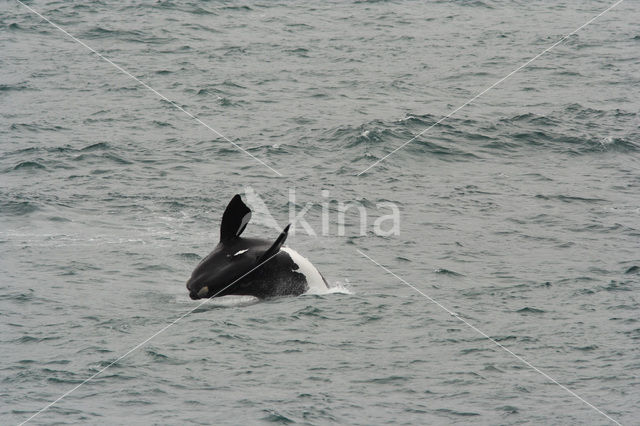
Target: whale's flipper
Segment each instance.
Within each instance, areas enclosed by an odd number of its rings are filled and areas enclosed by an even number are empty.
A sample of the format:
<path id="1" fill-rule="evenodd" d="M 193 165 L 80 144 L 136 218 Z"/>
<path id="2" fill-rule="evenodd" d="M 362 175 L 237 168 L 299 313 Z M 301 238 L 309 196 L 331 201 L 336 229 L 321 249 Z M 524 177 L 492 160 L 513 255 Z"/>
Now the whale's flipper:
<path id="1" fill-rule="evenodd" d="M 280 234 L 276 240 L 269 249 L 264 252 L 258 261 L 258 263 L 265 261 L 277 254 L 284 243 L 288 235 L 288 231 L 290 227 L 289 223 Z"/>
<path id="2" fill-rule="evenodd" d="M 220 230 L 220 242 L 229 241 L 237 237 L 239 237 L 246 227 L 251 217 L 251 210 L 243 202 L 239 194 L 236 194 L 232 199 L 226 208 L 223 214 Z"/>

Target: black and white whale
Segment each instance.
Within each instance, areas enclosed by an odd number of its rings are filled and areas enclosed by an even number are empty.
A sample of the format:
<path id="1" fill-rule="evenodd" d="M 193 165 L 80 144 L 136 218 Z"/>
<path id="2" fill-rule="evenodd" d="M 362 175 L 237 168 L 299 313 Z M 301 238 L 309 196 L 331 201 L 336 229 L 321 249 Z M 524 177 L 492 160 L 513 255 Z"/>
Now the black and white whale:
<path id="1" fill-rule="evenodd" d="M 285 227 L 275 241 L 240 237 L 251 217 L 251 211 L 244 203 L 239 195 L 235 195 L 224 211 L 220 231 L 220 241 L 213 251 L 198 264 L 187 283 L 187 288 L 192 299 L 210 298 L 231 295 L 250 295 L 261 299 L 289 295 L 299 295 L 311 290 L 322 291 L 328 288 L 326 280 L 308 260 L 290 248 L 283 246 L 288 234 L 289 226 Z"/>

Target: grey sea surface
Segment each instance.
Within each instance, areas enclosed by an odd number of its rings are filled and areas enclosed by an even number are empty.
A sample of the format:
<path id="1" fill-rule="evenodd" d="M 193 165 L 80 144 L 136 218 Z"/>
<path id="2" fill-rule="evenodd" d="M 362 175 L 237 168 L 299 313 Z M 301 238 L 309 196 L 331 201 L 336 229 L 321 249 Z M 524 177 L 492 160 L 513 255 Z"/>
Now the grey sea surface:
<path id="1" fill-rule="evenodd" d="M 363 174 L 359 173 L 612 5 L 609 1 L 245 2 L 206 1 L 78 2 L 34 0 L 26 4 L 175 103 L 164 100 L 15 1 L 0 2 L 0 382 L 0 423 L 17 425 L 192 309 L 187 316 L 31 420 L 30 424 L 564 424 L 637 424 L 640 412 L 640 35 L 638 1 L 623 2 Z M 221 299 L 202 306 L 189 299 L 185 283 L 194 267 L 217 243 L 221 212 L 235 193 L 261 199 L 280 228 L 304 208 L 312 233 L 298 225 L 286 243 L 312 261 L 338 291 L 269 300 Z M 400 209 L 399 235 L 376 232 L 374 220 L 390 213 L 384 202 Z M 257 213 L 245 234 L 273 239 L 279 232 Z M 347 213 L 344 235 L 340 235 L 338 205 L 351 202 L 366 208 L 366 223 L 354 208 Z M 582 401 L 461 321 L 466 321 L 576 394 Z M 365 257 L 359 250 L 459 316 L 452 315 Z M 176 104 L 228 138 L 232 144 L 176 108 Z M 328 211 L 328 232 L 320 232 Z"/>

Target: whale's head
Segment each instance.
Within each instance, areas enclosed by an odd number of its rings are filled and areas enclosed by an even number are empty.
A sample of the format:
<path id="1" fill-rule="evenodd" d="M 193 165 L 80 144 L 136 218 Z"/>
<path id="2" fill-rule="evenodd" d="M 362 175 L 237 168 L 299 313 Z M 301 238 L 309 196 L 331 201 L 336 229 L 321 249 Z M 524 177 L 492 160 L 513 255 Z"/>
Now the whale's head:
<path id="1" fill-rule="evenodd" d="M 199 299 L 223 296 L 230 294 L 242 294 L 242 286 L 245 282 L 244 278 L 256 271 L 265 263 L 277 254 L 286 239 L 289 227 L 288 225 L 274 242 L 256 239 L 248 239 L 240 237 L 251 217 L 251 211 L 242 201 L 239 195 L 235 195 L 224 212 L 220 229 L 220 241 L 213 251 L 199 263 L 192 273 L 186 285 L 191 299 Z"/>
<path id="2" fill-rule="evenodd" d="M 203 259 L 195 269 L 187 283 L 190 297 L 194 299 L 209 298 L 213 296 L 221 296 L 225 295 L 225 287 L 232 285 L 236 281 L 242 279 L 243 275 L 248 274 L 257 265 L 255 255 L 248 248 L 237 250 L 231 249 L 220 243 L 207 257 Z"/>

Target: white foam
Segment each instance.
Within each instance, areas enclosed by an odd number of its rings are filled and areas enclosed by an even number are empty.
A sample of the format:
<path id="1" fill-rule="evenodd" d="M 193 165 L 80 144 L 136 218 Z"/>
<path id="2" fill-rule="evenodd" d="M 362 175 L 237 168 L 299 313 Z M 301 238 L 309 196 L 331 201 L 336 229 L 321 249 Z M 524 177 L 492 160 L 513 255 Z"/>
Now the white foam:
<path id="1" fill-rule="evenodd" d="M 181 292 L 181 294 L 176 296 L 176 301 L 179 303 L 183 303 L 191 306 L 196 305 L 197 311 L 221 308 L 228 308 L 249 306 L 260 302 L 260 299 L 254 296 L 244 295 L 231 295 L 216 297 L 212 299 L 206 300 L 205 299 L 193 300 L 186 296 Z"/>
<path id="2" fill-rule="evenodd" d="M 206 305 L 213 307 L 240 307 L 252 305 L 261 301 L 256 297 L 252 296 L 238 295 L 226 295 L 228 296 L 217 297 L 209 301 Z"/>
<path id="3" fill-rule="evenodd" d="M 353 292 L 347 287 L 348 283 L 348 281 L 344 283 L 339 281 L 334 283 L 332 283 L 328 288 L 327 287 L 323 293 L 313 293 L 316 294 L 353 294 Z"/>

